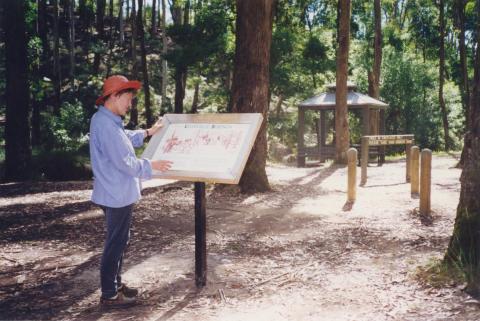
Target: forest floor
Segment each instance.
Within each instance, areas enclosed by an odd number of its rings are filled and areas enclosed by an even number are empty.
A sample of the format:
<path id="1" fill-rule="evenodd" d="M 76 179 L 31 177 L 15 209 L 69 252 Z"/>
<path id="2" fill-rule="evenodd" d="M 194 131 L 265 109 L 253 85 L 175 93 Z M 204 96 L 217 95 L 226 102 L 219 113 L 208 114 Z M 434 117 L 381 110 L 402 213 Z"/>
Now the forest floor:
<path id="1" fill-rule="evenodd" d="M 251 195 L 239 194 L 237 185 L 221 189 L 207 185 L 207 222 L 208 278 L 206 287 L 198 291 L 194 284 L 194 204 L 192 183 L 167 182 L 163 185 L 145 188 L 143 199 L 136 205 L 131 241 L 124 263 L 124 279 L 129 285 L 143 288 L 140 303 L 127 309 L 106 310 L 99 307 L 99 266 L 104 230 L 102 212 L 90 203 L 91 181 L 17 183 L 0 185 L 0 320 L 202 320 L 376 320 L 480 320 L 480 303 L 463 292 L 464 285 L 451 282 L 441 287 L 434 287 L 418 276 L 420 270 L 443 256 L 452 232 L 460 190 L 460 170 L 453 168 L 458 160 L 448 156 L 435 156 L 433 160 L 432 183 L 432 215 L 422 219 L 417 213 L 419 199 L 410 197 L 410 184 L 405 183 L 405 161 L 389 161 L 380 168 L 373 164 L 368 168 L 369 177 L 366 186 L 357 188 L 357 201 L 351 207 L 346 204 L 346 168 L 335 165 L 301 168 L 272 164 L 266 168 L 273 191 Z"/>

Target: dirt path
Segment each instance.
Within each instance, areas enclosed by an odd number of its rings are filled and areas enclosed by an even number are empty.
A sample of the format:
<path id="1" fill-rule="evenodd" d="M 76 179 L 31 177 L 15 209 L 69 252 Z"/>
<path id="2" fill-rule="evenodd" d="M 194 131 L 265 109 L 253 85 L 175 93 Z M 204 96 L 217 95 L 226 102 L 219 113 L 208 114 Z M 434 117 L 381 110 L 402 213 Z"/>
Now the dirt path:
<path id="1" fill-rule="evenodd" d="M 125 320 L 403 320 L 480 320 L 480 304 L 462 292 L 463 284 L 453 284 L 446 288 L 437 289 L 421 283 L 415 277 L 417 268 L 442 257 L 452 231 L 459 194 L 459 170 L 452 168 L 457 161 L 448 157 L 435 157 L 433 161 L 432 186 L 432 220 L 423 221 L 414 213 L 419 201 L 410 197 L 410 186 L 405 183 L 405 163 L 401 161 L 370 167 L 367 186 L 358 189 L 357 201 L 350 210 L 345 205 L 346 168 L 334 166 L 298 168 L 273 165 L 268 167 L 269 178 L 273 188 L 272 192 L 250 196 L 238 194 L 236 186 L 215 190 L 210 187 L 207 198 L 208 285 L 202 290 L 196 291 L 193 279 L 194 249 L 192 184 L 176 183 L 146 189 L 142 201 L 136 206 L 132 240 L 125 262 L 124 278 L 129 284 L 144 288 L 141 304 L 127 310 L 103 311 L 98 308 L 98 265 L 103 239 L 103 220 L 101 212 L 89 203 L 90 182 L 16 184 L 0 185 L 0 319 Z"/>

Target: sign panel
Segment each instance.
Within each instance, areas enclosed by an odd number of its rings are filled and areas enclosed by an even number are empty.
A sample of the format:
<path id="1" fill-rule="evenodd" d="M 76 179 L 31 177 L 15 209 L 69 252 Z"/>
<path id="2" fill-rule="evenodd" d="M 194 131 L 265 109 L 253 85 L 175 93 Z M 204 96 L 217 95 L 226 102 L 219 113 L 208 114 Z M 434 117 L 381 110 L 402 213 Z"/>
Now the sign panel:
<path id="1" fill-rule="evenodd" d="M 154 160 L 169 160 L 173 162 L 171 169 L 163 173 L 154 170 L 154 177 L 191 181 L 215 182 L 220 183 L 237 184 L 240 178 L 263 119 L 262 114 L 166 114 L 163 119 L 164 127 L 150 141 L 142 156 Z"/>

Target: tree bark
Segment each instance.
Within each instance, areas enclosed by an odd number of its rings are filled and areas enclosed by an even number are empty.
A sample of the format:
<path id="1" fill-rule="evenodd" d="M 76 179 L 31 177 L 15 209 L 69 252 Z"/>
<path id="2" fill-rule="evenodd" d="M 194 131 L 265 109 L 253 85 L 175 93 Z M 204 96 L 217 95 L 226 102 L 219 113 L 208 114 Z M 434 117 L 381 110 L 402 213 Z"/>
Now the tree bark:
<path id="1" fill-rule="evenodd" d="M 6 96 L 5 152 L 5 176 L 6 180 L 11 181 L 29 179 L 30 169 L 31 152 L 29 122 L 29 97 L 28 74 L 27 47 L 26 27 L 25 18 L 25 1 L 13 0 L 3 0 L 4 10 L 5 50 L 6 84 L 5 92 Z"/>
<path id="2" fill-rule="evenodd" d="M 137 24 L 136 20 L 137 18 L 136 9 L 136 5 L 135 0 L 133 0 L 131 10 L 131 27 L 132 31 L 131 44 L 132 73 L 132 79 L 138 79 L 138 72 L 137 49 Z M 138 124 L 138 115 L 137 102 L 135 99 L 132 103 L 132 106 L 130 110 L 130 119 L 127 125 L 130 128 L 135 128 Z"/>
<path id="3" fill-rule="evenodd" d="M 444 0 L 439 0 L 439 9 L 440 13 L 439 15 L 440 37 L 439 60 L 439 103 L 442 115 L 442 119 L 444 131 L 444 141 L 446 151 L 450 150 L 451 147 L 449 133 L 448 112 L 445 103 L 443 93 L 444 82 L 445 76 L 445 30 L 444 7 Z"/>
<path id="4" fill-rule="evenodd" d="M 125 40 L 124 23 L 123 5 L 125 0 L 120 0 L 119 7 L 119 14 L 118 18 L 119 22 L 119 42 L 120 46 L 122 46 Z"/>
<path id="5" fill-rule="evenodd" d="M 175 69 L 175 94 L 174 109 L 174 113 L 178 113 L 179 114 L 183 113 L 183 101 L 185 96 L 186 86 L 187 73 L 187 69 L 185 66 L 181 65 L 182 66 L 176 66 Z"/>
<path id="6" fill-rule="evenodd" d="M 152 0 L 152 10 L 151 31 L 151 35 L 154 36 L 157 34 L 157 22 L 156 24 L 157 15 L 156 8 L 157 0 Z"/>
<path id="7" fill-rule="evenodd" d="M 115 1 L 111 0 L 109 2 L 109 17 L 110 29 L 113 25 L 114 8 L 114 2 Z"/>
<path id="8" fill-rule="evenodd" d="M 444 261 L 450 264 L 461 268 L 466 272 L 468 285 L 467 289 L 470 293 L 480 295 L 480 199 L 477 194 L 480 189 L 480 46 L 480 0 L 476 0 L 476 8 L 477 16 L 476 21 L 476 50 L 474 64 L 474 74 L 473 85 L 470 98 L 471 122 L 466 135 L 464 144 L 465 158 L 463 170 L 461 176 L 461 190 L 453 234 L 450 240 Z"/>
<path id="9" fill-rule="evenodd" d="M 183 23 L 187 25 L 190 23 L 190 0 L 186 0 L 185 2 L 185 6 L 184 13 Z"/>
<path id="10" fill-rule="evenodd" d="M 145 34 L 143 20 L 143 0 L 138 0 L 138 6 L 137 23 L 138 31 L 140 38 L 141 55 L 142 67 L 143 78 L 144 98 L 144 104 L 147 127 L 151 127 L 154 123 L 153 118 L 151 107 L 150 91 L 148 70 L 147 63 L 147 55 L 145 43 Z"/>
<path id="11" fill-rule="evenodd" d="M 97 42 L 103 42 L 105 37 L 104 36 L 104 18 L 105 14 L 106 0 L 97 0 L 96 17 Z M 94 57 L 93 72 L 94 74 L 98 74 L 99 72 L 101 57 L 100 53 L 95 53 Z"/>
<path id="12" fill-rule="evenodd" d="M 51 78 L 51 56 L 52 56 L 49 43 L 48 37 L 47 22 L 46 23 L 47 11 L 46 0 L 40 0 L 38 6 L 38 35 L 41 40 L 42 50 L 41 73 L 45 76 Z"/>
<path id="13" fill-rule="evenodd" d="M 457 15 L 456 18 L 457 26 L 459 29 L 459 47 L 460 63 L 461 67 L 460 72 L 461 76 L 460 85 L 460 89 L 462 96 L 462 103 L 464 111 L 465 119 L 465 127 L 468 129 L 470 126 L 470 107 L 469 103 L 470 91 L 468 77 L 468 70 L 467 53 L 465 43 L 465 4 L 466 4 L 465 0 L 456 0 L 456 11 Z M 461 155 L 459 162 L 456 166 L 458 168 L 462 168 L 465 160 L 465 149 L 463 149 Z"/>
<path id="14" fill-rule="evenodd" d="M 54 101 L 53 105 L 54 109 L 54 115 L 60 115 L 61 93 L 61 78 L 60 59 L 59 46 L 60 48 L 59 33 L 59 17 L 58 0 L 53 0 L 52 4 L 54 8 L 54 17 L 53 21 L 54 23 L 53 27 L 54 45 L 53 69 L 54 71 L 53 79 L 54 85 Z"/>
<path id="15" fill-rule="evenodd" d="M 381 18 L 381 5 L 380 0 L 374 0 L 374 59 L 372 71 L 369 71 L 368 75 L 369 89 L 369 96 L 379 100 L 380 94 L 380 76 L 381 72 L 382 52 L 382 41 Z M 370 113 L 370 122 L 369 120 L 370 128 L 369 133 L 372 135 L 378 135 L 379 131 L 379 112 L 372 110 Z"/>
<path id="16" fill-rule="evenodd" d="M 191 109 L 191 113 L 196 114 L 194 113 L 198 113 L 199 94 L 200 84 L 200 82 L 198 81 L 195 82 L 194 95 Z"/>
<path id="17" fill-rule="evenodd" d="M 46 19 L 47 11 L 46 0 L 38 0 L 37 29 L 37 34 L 41 41 L 42 51 L 36 77 L 41 80 L 43 77 L 52 78 L 51 73 L 52 68 L 51 65 L 51 56 L 52 58 L 47 32 L 48 32 Z M 45 106 L 45 95 L 43 95 L 41 99 L 38 99 L 32 102 L 32 116 L 31 120 L 32 134 L 32 145 L 37 146 L 41 143 L 41 133 L 40 129 L 41 123 L 41 118 L 40 111 L 42 106 Z"/>
<path id="18" fill-rule="evenodd" d="M 469 123 L 469 100 L 470 94 L 468 77 L 467 60 L 467 55 L 465 43 L 465 0 L 456 0 L 457 8 L 457 12 L 459 32 L 459 50 L 461 69 L 461 78 L 460 87 L 462 95 L 462 99 L 466 121 L 466 125 L 468 129 Z"/>
<path id="19" fill-rule="evenodd" d="M 284 99 L 284 95 L 281 93 L 280 92 L 278 99 L 275 110 L 276 110 L 276 117 L 279 118 L 281 114 L 282 110 L 282 106 Z"/>
<path id="20" fill-rule="evenodd" d="M 237 0 L 236 37 L 236 43 L 231 100 L 232 111 L 239 113 L 261 113 L 264 118 L 253 148 L 239 184 L 242 192 L 262 192 L 270 189 L 268 179 L 265 171 L 267 154 L 267 141 L 266 128 L 268 112 L 270 48 L 272 35 L 273 5 L 274 0 Z"/>
<path id="21" fill-rule="evenodd" d="M 349 147 L 349 141 L 350 137 L 348 125 L 347 89 L 348 69 L 349 40 L 350 36 L 350 15 L 351 5 L 350 0 L 339 0 L 338 11 L 339 20 L 338 35 L 337 62 L 336 81 L 336 100 L 335 119 L 336 147 L 336 161 L 339 163 L 345 164 L 347 161 L 346 153 Z"/>
<path id="22" fill-rule="evenodd" d="M 185 96 L 187 76 L 188 71 L 187 67 L 183 65 L 178 64 L 175 67 L 175 75 L 174 73 L 175 81 L 175 88 L 174 111 L 176 113 L 183 113 L 183 101 Z M 172 13 L 172 19 L 173 17 L 173 13 L 175 13 L 176 18 L 173 19 L 175 25 L 179 25 L 188 23 L 188 21 L 184 18 L 188 18 L 188 14 L 183 15 L 184 11 L 188 11 L 189 2 L 186 0 L 184 10 L 173 2 L 177 7 L 174 7 Z"/>
<path id="23" fill-rule="evenodd" d="M 170 8 L 172 19 L 174 24 L 178 25 L 179 24 L 183 24 L 183 11 L 181 6 L 179 5 L 178 0 L 172 0 L 171 5 L 170 3 Z"/>
<path id="24" fill-rule="evenodd" d="M 69 50 L 70 66 L 69 70 L 70 86 L 72 92 L 76 91 L 75 90 L 75 23 L 74 18 L 75 20 L 74 12 L 75 0 L 69 0 L 68 3 L 69 30 Z"/>
<path id="25" fill-rule="evenodd" d="M 165 0 L 161 0 L 162 6 L 162 62 L 162 86 L 161 93 L 162 97 L 161 112 L 165 111 L 166 104 L 168 76 L 168 70 L 167 61 L 165 57 L 167 53 L 167 45 L 166 22 L 166 5 Z"/>

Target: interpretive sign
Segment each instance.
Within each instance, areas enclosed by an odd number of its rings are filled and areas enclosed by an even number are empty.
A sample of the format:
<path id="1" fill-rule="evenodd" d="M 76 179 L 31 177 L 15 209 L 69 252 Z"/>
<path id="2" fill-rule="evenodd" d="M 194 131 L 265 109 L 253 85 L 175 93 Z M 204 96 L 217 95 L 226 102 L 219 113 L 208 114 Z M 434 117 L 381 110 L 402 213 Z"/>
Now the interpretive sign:
<path id="1" fill-rule="evenodd" d="M 155 160 L 159 159 L 173 161 L 172 167 L 165 173 L 154 171 L 154 177 L 197 182 L 208 182 L 232 184 L 238 184 L 249 155 L 254 143 L 263 119 L 262 114 L 168 114 L 163 117 L 163 129 L 153 136 L 142 156 L 143 157 Z"/>

